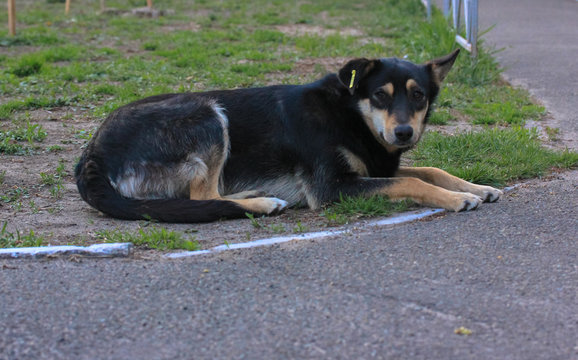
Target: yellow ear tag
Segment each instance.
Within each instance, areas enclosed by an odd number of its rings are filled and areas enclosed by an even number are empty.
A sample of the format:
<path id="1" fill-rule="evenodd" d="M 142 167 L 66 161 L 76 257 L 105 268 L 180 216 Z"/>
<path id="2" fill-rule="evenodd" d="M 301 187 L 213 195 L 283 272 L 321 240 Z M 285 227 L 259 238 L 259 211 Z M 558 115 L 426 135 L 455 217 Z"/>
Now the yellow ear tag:
<path id="1" fill-rule="evenodd" d="M 350 83 L 349 88 L 353 88 L 355 76 L 356 76 L 356 70 L 352 70 L 352 75 Z"/>

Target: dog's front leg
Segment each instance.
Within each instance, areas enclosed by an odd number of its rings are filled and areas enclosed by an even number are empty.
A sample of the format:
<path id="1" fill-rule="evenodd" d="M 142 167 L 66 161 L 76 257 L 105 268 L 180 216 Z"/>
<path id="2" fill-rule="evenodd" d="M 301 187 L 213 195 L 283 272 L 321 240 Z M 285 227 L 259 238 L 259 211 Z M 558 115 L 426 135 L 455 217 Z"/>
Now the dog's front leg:
<path id="1" fill-rule="evenodd" d="M 472 210 L 478 207 L 484 201 L 479 196 L 466 192 L 458 192 L 445 189 L 426 182 L 414 177 L 397 177 L 395 178 L 358 178 L 354 181 L 342 181 L 332 189 L 332 193 L 351 196 L 360 196 L 385 195 L 393 200 L 410 199 L 419 204 L 434 207 L 440 207 L 449 210 L 456 211 Z"/>
<path id="2" fill-rule="evenodd" d="M 480 197 L 486 202 L 496 202 L 503 193 L 499 190 L 489 186 L 477 185 L 461 179 L 446 172 L 440 169 L 431 167 L 400 167 L 396 173 L 396 176 L 401 177 L 412 177 L 417 178 L 426 182 L 443 188 L 448 190 L 471 193 Z"/>

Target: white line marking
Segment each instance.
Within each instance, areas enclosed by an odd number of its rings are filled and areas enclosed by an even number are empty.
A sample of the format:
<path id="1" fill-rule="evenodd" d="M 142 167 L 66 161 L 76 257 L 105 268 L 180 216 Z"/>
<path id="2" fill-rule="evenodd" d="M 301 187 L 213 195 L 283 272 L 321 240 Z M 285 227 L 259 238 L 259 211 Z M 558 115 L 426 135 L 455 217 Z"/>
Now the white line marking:
<path id="1" fill-rule="evenodd" d="M 293 241 L 319 239 L 353 233 L 350 228 L 339 230 L 332 230 L 285 236 L 261 239 L 248 242 L 225 245 L 221 245 L 205 250 L 180 252 L 167 254 L 163 257 L 171 259 L 175 259 L 215 253 L 225 251 L 252 248 L 277 244 Z M 447 211 L 443 209 L 428 209 L 426 210 L 403 213 L 396 216 L 364 224 L 361 228 L 366 227 L 380 227 L 393 225 L 410 222 L 428 217 L 440 213 Z M 352 225 L 358 230 L 360 227 L 358 223 Z"/>
<path id="2" fill-rule="evenodd" d="M 34 258 L 58 255 L 77 255 L 99 257 L 126 257 L 130 255 L 133 247 L 132 243 L 108 243 L 106 244 L 97 244 L 86 247 L 78 246 L 55 246 L 39 247 L 17 248 L 12 248 L 0 249 L 0 259 L 15 258 Z"/>

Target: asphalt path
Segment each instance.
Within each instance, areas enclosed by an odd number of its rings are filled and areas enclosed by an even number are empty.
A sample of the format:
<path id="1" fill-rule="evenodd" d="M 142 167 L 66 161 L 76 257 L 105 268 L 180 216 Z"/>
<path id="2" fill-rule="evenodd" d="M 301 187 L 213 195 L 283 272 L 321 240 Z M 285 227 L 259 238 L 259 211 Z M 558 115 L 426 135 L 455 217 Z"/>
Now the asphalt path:
<path id="1" fill-rule="evenodd" d="M 60 258 L 40 260 L 0 260 L 0 359 L 294 359 L 311 358 L 338 359 L 578 359 L 578 251 L 576 246 L 578 223 L 578 169 L 527 182 L 504 196 L 498 203 L 482 205 L 476 212 L 448 213 L 426 221 L 358 232 L 352 235 L 213 254 L 178 260 L 136 257 L 125 259 Z M 527 0 L 523 6 L 513 7 L 514 1 L 486 0 L 484 4 L 500 11 L 480 12 L 486 22 L 517 24 L 531 15 L 553 25 L 535 26 L 541 31 L 560 31 L 562 21 L 554 4 L 563 4 L 578 18 L 576 1 L 547 1 L 552 6 L 533 7 L 539 0 Z M 530 75 L 558 36 L 543 42 L 540 37 L 531 45 L 540 48 L 523 55 L 529 72 L 515 75 L 523 65 L 518 62 L 505 73 L 523 79 L 535 79 Z M 571 107 L 558 107 L 552 116 L 564 131 L 573 131 L 567 120 L 577 118 Z M 571 92 L 575 89 L 574 74 L 559 78 L 556 90 L 576 105 Z M 577 58 L 575 48 L 561 46 L 553 57 L 566 57 L 569 63 Z M 555 101 L 532 92 L 551 109 Z M 565 24 L 566 32 L 575 29 L 575 22 Z M 525 51 L 522 42 L 514 50 Z M 529 43 L 533 34 L 523 34 Z M 555 78 L 556 68 L 547 70 Z"/>

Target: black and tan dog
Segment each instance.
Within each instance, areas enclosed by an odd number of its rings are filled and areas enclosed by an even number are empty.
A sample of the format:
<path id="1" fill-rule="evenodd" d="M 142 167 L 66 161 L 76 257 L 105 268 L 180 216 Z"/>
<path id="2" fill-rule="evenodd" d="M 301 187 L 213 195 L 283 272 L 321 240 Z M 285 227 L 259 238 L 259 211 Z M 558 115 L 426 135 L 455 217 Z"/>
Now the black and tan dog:
<path id="1" fill-rule="evenodd" d="M 420 139 L 442 82 L 458 55 L 456 51 L 449 55 L 421 65 L 393 58 L 372 60 L 358 59 L 350 61 L 337 73 L 310 84 L 298 86 L 280 86 L 199 93 L 171 94 L 150 97 L 119 108 L 108 117 L 86 148 L 76 169 L 77 186 L 83 199 L 93 207 L 113 217 L 124 219 L 154 219 L 167 222 L 199 222 L 243 216 L 247 213 L 274 214 L 288 206 L 306 206 L 316 209 L 345 195 L 350 196 L 384 194 L 393 199 L 409 198 L 421 204 L 458 211 L 475 209 L 482 201 L 496 201 L 502 192 L 491 187 L 472 184 L 435 168 L 400 168 L 400 156 Z"/>

